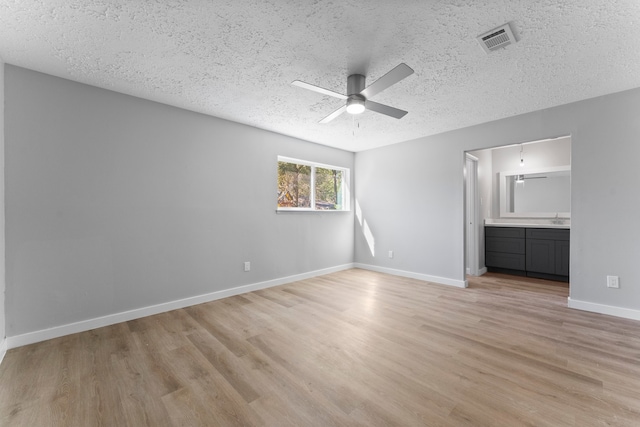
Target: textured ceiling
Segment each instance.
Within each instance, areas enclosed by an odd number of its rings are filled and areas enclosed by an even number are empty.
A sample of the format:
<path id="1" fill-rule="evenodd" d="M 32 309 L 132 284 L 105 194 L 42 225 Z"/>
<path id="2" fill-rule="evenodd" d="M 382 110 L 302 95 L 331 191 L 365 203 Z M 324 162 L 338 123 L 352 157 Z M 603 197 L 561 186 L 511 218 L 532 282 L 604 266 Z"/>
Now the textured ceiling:
<path id="1" fill-rule="evenodd" d="M 640 2 L 636 0 L 505 1 L 403 1 L 205 0 L 0 0 L 0 55 L 5 62 L 46 73 L 352 151 L 359 151 L 640 86 Z M 400 121 L 368 111 L 358 117 L 345 114 L 326 125 L 317 122 L 342 105 L 342 101 L 289 85 L 295 79 L 345 93 L 347 75 L 354 73 L 367 75 L 367 85 L 403 61 L 416 72 L 372 99 L 410 112 Z M 519 42 L 487 55 L 480 47 L 475 36 L 509 21 Z"/>

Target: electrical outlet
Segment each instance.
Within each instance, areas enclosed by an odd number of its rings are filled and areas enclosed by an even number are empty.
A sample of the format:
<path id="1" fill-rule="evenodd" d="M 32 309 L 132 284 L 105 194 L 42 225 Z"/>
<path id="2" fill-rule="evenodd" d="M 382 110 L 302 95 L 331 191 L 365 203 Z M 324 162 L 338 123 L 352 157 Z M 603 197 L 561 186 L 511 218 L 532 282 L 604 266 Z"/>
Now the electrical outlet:
<path id="1" fill-rule="evenodd" d="M 391 250 L 389 251 L 388 252 L 388 256 L 389 258 L 393 258 L 394 254 L 392 250 Z"/>
<path id="2" fill-rule="evenodd" d="M 246 262 L 244 262 L 244 271 L 246 272 L 250 271 L 251 265 L 250 267 L 250 262 L 248 261 Z"/>
<path id="3" fill-rule="evenodd" d="M 607 276 L 607 287 L 612 288 L 619 288 L 619 277 L 617 276 Z"/>

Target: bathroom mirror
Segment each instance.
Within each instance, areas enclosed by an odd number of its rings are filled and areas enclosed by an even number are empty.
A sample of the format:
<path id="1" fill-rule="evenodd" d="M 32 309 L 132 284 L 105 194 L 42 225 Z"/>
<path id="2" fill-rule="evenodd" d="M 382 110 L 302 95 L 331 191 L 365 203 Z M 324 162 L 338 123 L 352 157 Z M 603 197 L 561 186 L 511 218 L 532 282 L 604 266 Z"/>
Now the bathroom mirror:
<path id="1" fill-rule="evenodd" d="M 500 217 L 524 218 L 570 218 L 570 188 L 571 170 L 570 166 L 563 166 L 534 169 L 529 169 L 499 173 L 500 187 Z"/>

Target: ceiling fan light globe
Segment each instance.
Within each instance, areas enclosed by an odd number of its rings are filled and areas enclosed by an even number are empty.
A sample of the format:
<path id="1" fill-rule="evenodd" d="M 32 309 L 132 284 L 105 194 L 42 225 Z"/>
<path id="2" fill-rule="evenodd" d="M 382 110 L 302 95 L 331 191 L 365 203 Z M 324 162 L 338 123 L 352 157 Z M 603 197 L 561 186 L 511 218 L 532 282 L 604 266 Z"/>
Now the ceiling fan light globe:
<path id="1" fill-rule="evenodd" d="M 353 114 L 360 114 L 365 111 L 365 107 L 364 100 L 356 99 L 350 99 L 347 101 L 347 105 L 346 109 L 348 113 Z"/>
<path id="2" fill-rule="evenodd" d="M 364 105 L 356 104 L 355 104 L 347 107 L 347 112 L 354 115 L 363 113 L 365 109 Z"/>

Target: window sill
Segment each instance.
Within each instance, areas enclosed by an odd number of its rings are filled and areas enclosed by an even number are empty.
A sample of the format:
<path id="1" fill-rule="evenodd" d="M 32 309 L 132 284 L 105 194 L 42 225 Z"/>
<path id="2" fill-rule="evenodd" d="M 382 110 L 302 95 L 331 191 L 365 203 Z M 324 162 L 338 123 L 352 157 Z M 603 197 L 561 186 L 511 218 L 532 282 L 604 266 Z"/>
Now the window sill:
<path id="1" fill-rule="evenodd" d="M 304 209 L 289 208 L 285 209 L 276 209 L 276 213 L 329 213 L 327 212 L 336 213 L 346 213 L 350 212 L 350 208 L 349 210 L 322 210 Z"/>

